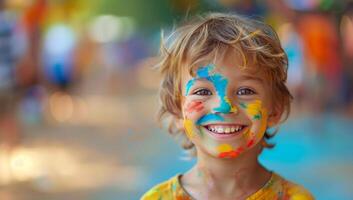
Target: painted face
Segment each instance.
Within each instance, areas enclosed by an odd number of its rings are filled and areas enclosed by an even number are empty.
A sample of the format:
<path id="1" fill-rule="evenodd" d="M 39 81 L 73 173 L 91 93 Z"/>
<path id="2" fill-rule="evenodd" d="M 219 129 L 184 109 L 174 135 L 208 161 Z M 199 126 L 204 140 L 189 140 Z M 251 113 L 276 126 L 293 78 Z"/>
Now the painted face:
<path id="1" fill-rule="evenodd" d="M 195 145 L 198 151 L 202 151 L 220 158 L 234 158 L 257 144 L 263 138 L 268 123 L 269 97 L 268 93 L 261 79 L 247 71 L 239 69 L 239 67 L 229 64 L 232 61 L 223 60 L 222 62 L 200 66 L 197 71 L 195 77 L 191 77 L 188 72 L 184 73 L 183 82 L 184 87 L 183 90 L 184 97 L 182 102 L 183 120 L 185 131 L 188 137 Z"/>

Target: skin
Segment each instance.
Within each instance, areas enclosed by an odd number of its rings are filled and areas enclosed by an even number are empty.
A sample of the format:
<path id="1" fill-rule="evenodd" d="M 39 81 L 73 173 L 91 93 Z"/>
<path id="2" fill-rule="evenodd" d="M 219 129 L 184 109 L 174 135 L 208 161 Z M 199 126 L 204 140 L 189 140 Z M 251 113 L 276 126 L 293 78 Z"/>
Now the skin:
<path id="1" fill-rule="evenodd" d="M 197 151 L 197 163 L 192 169 L 182 176 L 181 182 L 187 192 L 197 199 L 244 199 L 261 188 L 269 179 L 272 174 L 258 163 L 258 156 L 262 151 L 261 142 L 267 127 L 277 124 L 282 112 L 272 108 L 270 92 L 260 74 L 255 73 L 249 69 L 239 69 L 240 63 L 236 62 L 237 55 L 232 51 L 228 51 L 223 58 L 212 64 L 200 65 L 194 78 L 187 71 L 183 72 L 182 81 L 184 98 L 182 102 L 183 119 L 179 119 L 183 125 L 188 138 L 194 143 Z M 214 137 L 206 127 L 208 125 L 241 125 L 245 127 L 236 137 L 221 139 Z"/>

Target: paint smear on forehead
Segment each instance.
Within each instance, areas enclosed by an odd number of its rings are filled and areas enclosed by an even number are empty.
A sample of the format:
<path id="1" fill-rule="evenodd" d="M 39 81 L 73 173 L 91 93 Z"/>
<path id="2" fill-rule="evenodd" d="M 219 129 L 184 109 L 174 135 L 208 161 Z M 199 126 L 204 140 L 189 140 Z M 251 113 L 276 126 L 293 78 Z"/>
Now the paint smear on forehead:
<path id="1" fill-rule="evenodd" d="M 215 66 L 210 64 L 209 65 L 203 66 L 197 69 L 196 76 L 187 82 L 186 87 L 186 91 L 185 95 L 189 94 L 189 92 L 191 88 L 197 80 L 202 79 L 210 80 L 210 77 L 212 73 L 214 73 Z"/>

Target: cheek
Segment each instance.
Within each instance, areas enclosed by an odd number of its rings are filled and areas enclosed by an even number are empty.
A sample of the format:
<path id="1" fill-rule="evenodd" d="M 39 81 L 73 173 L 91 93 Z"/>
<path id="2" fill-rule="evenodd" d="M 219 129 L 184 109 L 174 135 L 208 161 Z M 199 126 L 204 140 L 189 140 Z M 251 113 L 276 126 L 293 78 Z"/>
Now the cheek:
<path id="1" fill-rule="evenodd" d="M 199 100 L 192 100 L 190 101 L 185 103 L 183 108 L 184 118 L 187 119 L 192 119 L 196 118 L 202 114 L 205 108 L 204 106 L 204 102 L 203 102 Z"/>
<path id="2" fill-rule="evenodd" d="M 193 138 L 197 135 L 203 136 L 202 135 L 202 133 L 196 124 L 196 123 L 205 113 L 205 109 L 204 102 L 200 100 L 190 100 L 186 102 L 185 103 L 183 107 L 184 119 L 184 125 L 185 131 L 189 139 L 193 140 Z"/>
<path id="3" fill-rule="evenodd" d="M 196 100 L 194 101 L 192 101 L 186 105 L 185 111 L 188 113 L 197 112 L 199 112 L 204 108 L 203 103 L 203 102 Z"/>
<path id="4" fill-rule="evenodd" d="M 266 109 L 262 107 L 262 103 L 260 100 L 256 100 L 256 101 L 249 103 L 240 103 L 240 106 L 239 106 L 245 113 L 252 122 L 256 122 L 261 121 L 267 116 L 264 116 L 264 114 Z"/>
<path id="5" fill-rule="evenodd" d="M 246 114 L 252 123 L 250 129 L 246 135 L 247 141 L 248 139 L 247 146 L 248 147 L 250 147 L 254 145 L 258 141 L 262 138 L 266 130 L 267 124 L 267 109 L 263 107 L 262 106 L 262 102 L 258 100 L 255 101 L 250 103 L 241 103 L 240 106 Z"/>
<path id="6" fill-rule="evenodd" d="M 260 120 L 261 120 L 262 116 L 261 109 L 262 111 L 262 102 L 258 100 L 255 101 L 251 103 L 245 104 L 245 110 L 251 121 Z"/>
<path id="7" fill-rule="evenodd" d="M 195 129 L 192 121 L 188 119 L 184 119 L 183 125 L 184 125 L 185 132 L 188 138 L 191 139 L 193 138 L 195 133 Z"/>

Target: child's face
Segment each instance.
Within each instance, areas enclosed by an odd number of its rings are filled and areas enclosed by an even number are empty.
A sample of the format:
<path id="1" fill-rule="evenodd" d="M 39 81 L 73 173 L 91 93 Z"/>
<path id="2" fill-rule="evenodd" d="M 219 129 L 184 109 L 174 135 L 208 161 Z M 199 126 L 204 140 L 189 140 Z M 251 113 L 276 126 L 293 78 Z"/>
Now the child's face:
<path id="1" fill-rule="evenodd" d="M 269 124 L 277 123 L 279 119 L 278 115 L 272 114 L 271 101 L 269 90 L 264 79 L 257 75 L 245 69 L 241 69 L 235 65 L 234 56 L 227 56 L 226 58 L 214 64 L 210 64 L 198 67 L 195 77 L 190 76 L 188 72 L 184 72 L 182 80 L 183 88 L 183 94 L 182 107 L 184 128 L 188 137 L 195 145 L 198 150 L 220 158 L 234 158 L 256 145 L 262 139 Z"/>

